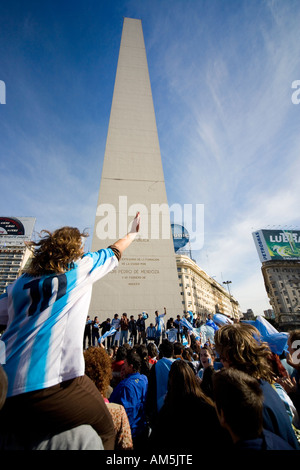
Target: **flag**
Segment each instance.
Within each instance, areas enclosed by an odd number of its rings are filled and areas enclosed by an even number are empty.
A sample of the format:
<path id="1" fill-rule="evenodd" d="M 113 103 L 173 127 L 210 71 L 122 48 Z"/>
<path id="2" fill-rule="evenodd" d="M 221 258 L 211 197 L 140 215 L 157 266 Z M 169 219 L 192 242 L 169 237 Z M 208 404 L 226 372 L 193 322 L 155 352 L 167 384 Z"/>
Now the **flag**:
<path id="1" fill-rule="evenodd" d="M 192 311 L 188 311 L 188 313 L 190 316 L 190 321 L 192 324 L 194 317 L 193 316 L 193 312 Z"/>
<path id="2" fill-rule="evenodd" d="M 208 339 L 209 339 L 212 344 L 214 344 L 214 340 L 215 330 L 211 327 L 208 325 L 202 325 L 201 327 L 196 330 L 199 331 L 200 337 L 201 335 L 201 340 L 202 344 L 205 344 Z"/>
<path id="3" fill-rule="evenodd" d="M 199 341 L 200 339 L 200 337 L 197 331 L 185 317 L 184 317 L 180 320 L 180 324 L 184 327 L 188 329 L 191 333 L 195 335 L 196 338 L 195 339 Z"/>
<path id="4" fill-rule="evenodd" d="M 213 320 L 217 325 L 222 326 L 228 324 L 233 324 L 233 321 L 225 315 L 218 313 L 213 315 Z"/>
<path id="5" fill-rule="evenodd" d="M 177 329 L 175 328 L 170 329 L 166 330 L 166 335 L 167 333 L 168 339 L 171 343 L 172 341 L 172 343 L 177 341 Z"/>
<path id="6" fill-rule="evenodd" d="M 183 346 L 188 346 L 188 342 L 184 334 L 182 337 L 182 342 Z"/>
<path id="7" fill-rule="evenodd" d="M 117 331 L 114 327 L 111 327 L 111 329 L 103 334 L 103 336 L 101 336 L 98 340 L 99 345 L 106 337 L 111 336 Z"/>
<path id="8" fill-rule="evenodd" d="M 272 352 L 276 354 L 281 355 L 284 351 L 288 351 L 287 342 L 289 334 L 285 332 L 278 332 L 276 328 L 271 325 L 263 316 L 258 316 L 255 321 L 249 321 L 243 320 L 240 322 L 253 325 L 259 332 L 261 336 L 260 339 L 268 344 Z"/>
<path id="9" fill-rule="evenodd" d="M 210 326 L 212 328 L 216 331 L 220 328 L 219 327 L 213 320 L 209 319 L 206 321 L 206 325 Z"/>

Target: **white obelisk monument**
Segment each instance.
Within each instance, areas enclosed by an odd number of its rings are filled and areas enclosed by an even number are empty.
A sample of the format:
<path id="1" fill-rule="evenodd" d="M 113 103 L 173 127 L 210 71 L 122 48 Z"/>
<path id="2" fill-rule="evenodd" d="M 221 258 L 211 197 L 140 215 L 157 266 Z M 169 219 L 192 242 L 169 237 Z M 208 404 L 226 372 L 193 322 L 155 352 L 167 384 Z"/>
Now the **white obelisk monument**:
<path id="1" fill-rule="evenodd" d="M 147 324 L 155 318 L 154 313 L 157 309 L 161 313 L 167 308 L 167 318 L 183 313 L 175 255 L 170 223 L 170 215 L 166 191 L 147 61 L 141 20 L 124 18 L 122 34 L 102 173 L 92 244 L 92 252 L 107 247 L 115 241 L 125 235 L 137 211 L 141 212 L 141 231 L 138 237 L 124 253 L 117 269 L 94 284 L 90 309 L 91 317 L 98 316 L 101 321 L 118 313 L 120 317 L 124 312 L 135 317 L 144 311 L 149 313 Z"/>

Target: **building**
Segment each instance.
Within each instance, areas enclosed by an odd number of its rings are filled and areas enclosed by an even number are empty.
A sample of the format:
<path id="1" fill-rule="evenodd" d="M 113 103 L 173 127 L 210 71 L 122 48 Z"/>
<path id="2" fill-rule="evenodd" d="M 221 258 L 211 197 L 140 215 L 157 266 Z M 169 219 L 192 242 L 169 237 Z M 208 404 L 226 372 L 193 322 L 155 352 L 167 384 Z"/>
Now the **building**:
<path id="1" fill-rule="evenodd" d="M 29 217 L 14 218 L 8 217 L 0 217 L 0 296 L 5 290 L 6 286 L 14 281 L 22 272 L 31 256 L 31 251 L 26 247 L 25 242 L 31 240 L 33 229 L 35 222 L 35 218 Z"/>
<path id="2" fill-rule="evenodd" d="M 253 310 L 251 309 L 247 309 L 247 311 L 243 313 L 243 320 L 247 320 L 248 322 L 248 320 L 252 321 L 255 320 L 255 316 Z"/>
<path id="3" fill-rule="evenodd" d="M 254 241 L 262 264 L 261 269 L 267 294 L 274 313 L 274 320 L 281 331 L 288 331 L 296 328 L 300 328 L 300 230 L 270 230 L 264 229 L 253 232 Z"/>
<path id="4" fill-rule="evenodd" d="M 300 261 L 280 261 L 270 261 L 264 262 L 261 268 L 268 297 L 273 310 L 276 322 L 281 330 L 288 330 L 298 328 L 300 328 Z"/>
<path id="5" fill-rule="evenodd" d="M 135 317 L 143 311 L 148 311 L 150 321 L 154 321 L 156 309 L 162 313 L 165 306 L 169 315 L 174 316 L 183 311 L 179 290 L 169 211 L 152 94 L 141 19 L 124 18 L 111 110 L 108 129 L 92 242 L 92 252 L 107 247 L 127 233 L 129 225 L 138 210 L 141 216 L 141 231 L 133 243 L 122 256 L 118 268 L 94 284 L 89 312 L 91 317 L 97 316 L 102 320 L 124 312 Z"/>
<path id="6" fill-rule="evenodd" d="M 268 320 L 273 320 L 275 319 L 275 315 L 273 309 L 266 309 L 268 310 L 264 310 L 264 317 Z"/>
<path id="7" fill-rule="evenodd" d="M 212 278 L 204 271 L 188 256 L 177 254 L 176 256 L 178 277 L 183 309 L 184 312 L 191 311 L 195 314 L 199 315 L 202 321 L 205 321 L 207 314 L 221 313 L 237 321 L 242 315 L 238 301 L 222 286 Z"/>

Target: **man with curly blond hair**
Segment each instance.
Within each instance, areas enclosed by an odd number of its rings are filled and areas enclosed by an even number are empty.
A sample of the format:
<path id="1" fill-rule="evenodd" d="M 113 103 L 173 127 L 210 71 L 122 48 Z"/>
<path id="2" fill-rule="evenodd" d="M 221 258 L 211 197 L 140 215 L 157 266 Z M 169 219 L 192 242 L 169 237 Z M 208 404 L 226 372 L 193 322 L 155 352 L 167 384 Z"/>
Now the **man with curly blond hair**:
<path id="1" fill-rule="evenodd" d="M 72 227 L 64 227 L 53 232 L 44 231 L 39 241 L 29 243 L 34 253 L 28 270 L 12 284 L 7 286 L 7 290 L 0 298 L 0 325 L 6 326 L 2 339 L 6 348 L 6 362 L 3 366 L 8 378 L 7 399 L 0 413 L 0 426 L 3 432 L 17 432 L 23 437 L 29 435 L 28 422 L 36 432 L 56 434 L 83 424 L 90 424 L 100 436 L 105 450 L 113 450 L 115 439 L 114 426 L 109 412 L 95 385 L 84 373 L 83 341 L 84 329 L 90 302 L 93 284 L 115 268 L 124 251 L 134 240 L 139 230 L 140 218 L 138 212 L 129 233 L 106 249 L 84 254 L 83 241 L 85 234 Z"/>

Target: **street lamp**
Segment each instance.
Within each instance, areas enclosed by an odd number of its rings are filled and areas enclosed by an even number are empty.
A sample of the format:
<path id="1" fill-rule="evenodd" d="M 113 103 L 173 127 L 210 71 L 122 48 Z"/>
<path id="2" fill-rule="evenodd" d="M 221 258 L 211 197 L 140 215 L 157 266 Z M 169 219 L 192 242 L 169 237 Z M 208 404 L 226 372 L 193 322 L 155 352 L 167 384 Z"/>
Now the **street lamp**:
<path id="1" fill-rule="evenodd" d="M 223 284 L 226 284 L 227 286 L 230 297 L 231 297 L 230 289 L 229 288 L 229 284 L 233 282 L 231 281 L 223 281 Z"/>
<path id="2" fill-rule="evenodd" d="M 231 305 L 233 318 L 235 317 L 234 312 L 234 310 L 232 302 L 231 294 L 229 286 L 230 283 L 231 285 L 232 281 L 223 281 L 223 284 L 226 284 L 228 289 L 230 301 Z"/>

